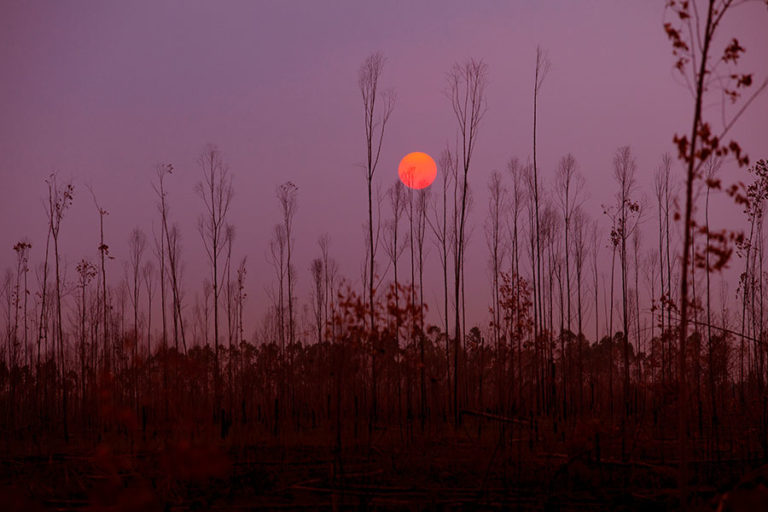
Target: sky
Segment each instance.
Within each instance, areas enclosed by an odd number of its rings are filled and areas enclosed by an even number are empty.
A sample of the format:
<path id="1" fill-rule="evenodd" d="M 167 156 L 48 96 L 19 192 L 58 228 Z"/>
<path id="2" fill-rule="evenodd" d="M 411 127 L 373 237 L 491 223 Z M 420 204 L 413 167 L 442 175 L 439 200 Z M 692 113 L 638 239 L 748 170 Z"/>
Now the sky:
<path id="1" fill-rule="evenodd" d="M 176 170 L 167 181 L 172 221 L 180 224 L 188 311 L 207 271 L 202 242 L 195 226 L 204 206 L 193 190 L 202 175 L 196 161 L 208 142 L 218 145 L 233 175 L 235 194 L 228 219 L 236 228 L 234 259 L 248 256 L 247 311 L 253 328 L 268 302 L 266 289 L 274 284 L 274 272 L 266 258 L 271 229 L 281 219 L 274 189 L 288 179 L 299 187 L 295 242 L 298 297 L 305 303 L 310 289 L 309 262 L 319 255 L 318 236 L 327 232 L 342 275 L 359 286 L 364 255 L 364 232 L 367 198 L 362 164 L 365 154 L 362 101 L 357 83 L 357 68 L 370 53 L 380 50 L 387 59 L 380 85 L 395 88 L 398 99 L 387 129 L 375 185 L 384 190 L 396 181 L 398 160 L 414 150 L 437 156 L 455 137 L 457 124 L 445 95 L 446 73 L 454 63 L 476 58 L 488 63 L 487 112 L 481 124 L 469 178 L 476 200 L 469 219 L 474 228 L 467 255 L 467 273 L 483 276 L 468 283 L 469 313 L 475 323 L 485 321 L 490 293 L 482 223 L 487 211 L 487 180 L 493 170 L 504 170 L 510 157 L 531 158 L 533 71 L 537 44 L 547 51 L 552 64 L 539 98 L 538 161 L 548 191 L 559 158 L 572 152 L 586 181 L 585 210 L 606 225 L 601 205 L 614 200 L 611 160 L 618 146 L 630 145 L 638 163 L 638 194 L 652 196 L 652 177 L 663 152 L 673 152 L 672 135 L 689 131 L 693 100 L 677 74 L 664 30 L 665 1 L 578 1 L 379 2 L 340 1 L 176 2 L 3 1 L 0 5 L 0 244 L 0 270 L 14 267 L 13 244 L 28 236 L 33 268 L 41 261 L 45 243 L 44 180 L 52 171 L 75 184 L 75 199 L 62 224 L 62 253 L 73 278 L 75 265 L 81 258 L 97 259 L 99 218 L 89 188 L 109 214 L 105 222 L 105 240 L 116 259 L 107 271 L 114 277 L 122 276 L 129 232 L 135 227 L 157 233 L 159 219 L 152 184 L 156 164 L 170 161 Z M 754 72 L 757 82 L 768 75 L 768 11 L 762 2 L 753 2 L 733 11 L 720 30 L 724 37 L 736 36 L 747 51 L 739 68 Z M 754 159 L 768 155 L 768 93 L 754 102 L 731 133 Z M 437 252 L 428 242 L 426 297 L 435 315 L 441 301 Z M 722 223 L 744 223 L 737 209 L 724 200 L 714 199 Z M 642 232 L 653 237 L 654 204 L 649 200 Z M 745 178 L 730 161 L 723 166 L 724 182 Z M 719 123 L 719 99 L 714 97 L 707 111 Z"/>

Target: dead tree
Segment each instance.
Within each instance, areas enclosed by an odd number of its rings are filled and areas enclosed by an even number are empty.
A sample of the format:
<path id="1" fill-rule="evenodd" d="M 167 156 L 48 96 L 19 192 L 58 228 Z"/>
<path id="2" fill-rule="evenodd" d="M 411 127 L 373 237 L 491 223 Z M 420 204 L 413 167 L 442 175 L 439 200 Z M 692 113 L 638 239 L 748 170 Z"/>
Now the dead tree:
<path id="1" fill-rule="evenodd" d="M 219 404 L 220 394 L 219 323 L 219 298 L 220 290 L 219 259 L 225 246 L 224 242 L 226 219 L 234 192 L 232 184 L 232 178 L 220 152 L 216 146 L 210 144 L 199 157 L 198 162 L 202 171 L 203 179 L 196 185 L 196 191 L 204 203 L 204 212 L 199 218 L 198 227 L 208 259 L 211 265 L 214 319 L 214 373 L 216 398 L 214 403 Z"/>
<path id="2" fill-rule="evenodd" d="M 110 345 L 109 340 L 110 328 L 109 315 L 110 305 L 107 293 L 106 264 L 107 259 L 114 259 L 109 252 L 109 247 L 104 241 L 104 217 L 110 213 L 100 206 L 96 198 L 95 193 L 91 190 L 94 203 L 99 214 L 99 231 L 100 239 L 98 248 L 100 255 L 101 285 L 102 328 L 103 340 L 103 347 L 104 367 L 108 372 L 112 369 L 111 365 L 114 358 L 113 349 Z"/>
<path id="3" fill-rule="evenodd" d="M 144 286 L 147 293 L 147 327 L 146 347 L 147 351 L 146 356 L 148 360 L 151 356 L 152 310 L 152 304 L 154 280 L 155 269 L 151 261 L 147 261 L 142 268 L 142 277 L 144 282 Z"/>
<path id="4" fill-rule="evenodd" d="M 715 384 L 714 360 L 712 324 L 711 283 L 711 270 L 710 255 L 709 251 L 705 251 L 706 300 L 707 356 L 708 362 L 709 386 L 711 405 L 711 421 L 715 442 L 715 450 L 719 445 L 719 422 Z M 710 183 L 717 179 L 717 174 L 722 164 L 722 160 L 710 155 L 707 165 L 706 172 L 706 178 Z M 705 209 L 706 245 L 708 248 L 711 242 L 710 236 L 710 229 L 709 208 L 711 187 L 706 187 Z"/>
<path id="5" fill-rule="evenodd" d="M 182 308 L 182 294 L 181 285 L 182 281 L 181 249 L 181 232 L 177 223 L 174 223 L 170 229 L 166 228 L 166 242 L 168 257 L 170 281 L 171 281 L 174 337 L 174 345 L 177 352 L 179 351 L 179 340 L 181 340 L 181 345 L 185 353 L 187 349 L 183 317 L 181 312 Z"/>
<path id="6" fill-rule="evenodd" d="M 504 385 L 504 367 L 505 353 L 504 346 L 506 342 L 502 339 L 501 326 L 502 328 L 500 285 L 500 274 L 505 265 L 508 249 L 508 245 L 504 233 L 502 222 L 506 216 L 508 208 L 508 193 L 506 188 L 502 183 L 502 177 L 500 172 L 494 170 L 488 180 L 489 202 L 488 211 L 485 224 L 485 233 L 489 254 L 489 267 L 491 274 L 491 305 L 493 342 L 496 353 L 495 363 L 496 369 L 496 395 L 497 412 L 502 413 L 501 407 L 506 402 L 503 395 Z"/>
<path id="7" fill-rule="evenodd" d="M 458 123 L 458 129 L 461 140 L 461 176 L 455 183 L 461 183 L 459 193 L 456 252 L 454 274 L 454 297 L 456 306 L 455 317 L 454 386 L 454 422 L 458 426 L 461 419 L 459 397 L 459 350 L 462 345 L 463 333 L 459 307 L 461 300 L 460 296 L 463 272 L 465 241 L 465 227 L 468 202 L 468 176 L 475 147 L 480 123 L 487 109 L 485 90 L 487 82 L 487 65 L 481 60 L 470 59 L 462 64 L 455 64 L 448 76 L 448 94 L 454 114 Z"/>
<path id="8" fill-rule="evenodd" d="M 232 250 L 235 237 L 235 227 L 228 223 L 225 227 L 224 243 L 226 247 L 226 255 L 223 273 L 225 285 L 227 328 L 227 368 L 229 395 L 229 408 L 233 406 L 234 389 L 233 384 L 234 375 L 233 358 L 233 340 L 235 333 L 236 326 L 235 321 L 235 291 L 233 288 L 234 283 L 231 276 L 232 254 Z"/>
<path id="9" fill-rule="evenodd" d="M 595 332 L 595 343 L 599 343 L 600 339 L 599 314 L 599 266 L 600 242 L 602 238 L 597 220 L 594 220 L 590 226 L 590 239 L 592 247 L 591 255 L 592 257 L 591 263 L 594 294 L 594 310 Z"/>
<path id="10" fill-rule="evenodd" d="M 416 238 L 419 292 L 419 312 L 424 312 L 424 289 L 423 285 L 424 263 L 424 242 L 426 234 L 426 226 L 428 205 L 430 201 L 429 189 L 423 189 L 418 191 L 416 202 Z M 420 369 L 420 411 L 421 429 L 424 430 L 427 412 L 427 388 L 426 384 L 425 335 L 424 314 L 418 314 L 419 325 L 418 327 L 419 345 Z M 411 305 L 416 305 L 414 300 Z"/>
<path id="11" fill-rule="evenodd" d="M 363 101 L 366 156 L 364 167 L 368 198 L 368 238 L 367 242 L 368 258 L 368 299 L 370 307 L 370 330 L 372 337 L 376 331 L 374 304 L 375 255 L 376 251 L 374 240 L 373 207 L 373 178 L 379 162 L 386 125 L 394 108 L 395 96 L 393 90 L 379 91 L 379 82 L 384 66 L 385 60 L 382 53 L 378 52 L 369 55 L 358 70 L 358 84 Z M 375 421 L 377 413 L 376 370 L 376 350 L 371 349 L 371 366 L 372 420 Z"/>
<path id="12" fill-rule="evenodd" d="M 55 285 L 56 324 L 54 342 L 54 353 L 58 342 L 59 379 L 61 384 L 62 404 L 62 416 L 64 428 L 64 437 L 67 442 L 69 438 L 67 412 L 67 395 L 64 340 L 61 302 L 62 294 L 59 243 L 60 228 L 65 212 L 72 204 L 74 188 L 70 182 L 59 186 L 57 182 L 56 175 L 52 174 L 49 178 L 49 200 L 47 212 L 50 230 L 54 243 Z"/>
<path id="13" fill-rule="evenodd" d="M 37 383 L 38 400 L 39 398 L 39 384 L 41 379 L 39 377 L 41 369 L 41 345 L 44 338 L 48 344 L 48 323 L 46 320 L 48 288 L 47 290 L 48 279 L 49 251 L 53 224 L 51 221 L 50 213 L 53 205 L 54 176 L 52 174 L 50 179 L 45 181 L 48 187 L 48 200 L 45 205 L 45 209 L 48 219 L 47 225 L 46 244 L 42 273 L 41 300 L 40 313 L 38 325 L 36 371 L 38 376 Z"/>
<path id="14" fill-rule="evenodd" d="M 614 168 L 614 177 L 619 187 L 616 199 L 618 203 L 612 213 L 615 224 L 614 232 L 612 235 L 617 242 L 620 253 L 620 266 L 622 287 L 623 355 L 623 367 L 624 425 L 630 413 L 630 372 L 629 349 L 629 323 L 630 319 L 628 289 L 628 267 L 629 261 L 627 247 L 627 242 L 637 228 L 640 207 L 639 203 L 632 198 L 635 186 L 635 176 L 637 165 L 628 145 L 618 148 L 613 160 Z M 623 443 L 622 455 L 626 455 Z"/>
<path id="15" fill-rule="evenodd" d="M 571 323 L 572 314 L 571 299 L 570 255 L 572 250 L 570 241 L 571 229 L 574 213 L 582 202 L 581 193 L 584 186 L 584 179 L 578 171 L 576 160 L 572 154 L 568 154 L 561 159 L 558 166 L 556 176 L 556 185 L 559 192 L 557 196 L 563 220 L 565 249 L 565 276 L 567 305 L 566 310 L 566 328 L 572 332 Z"/>
<path id="16" fill-rule="evenodd" d="M 6 351 L 5 355 L 6 361 L 6 368 L 10 371 L 12 364 L 12 355 L 13 351 L 12 346 L 14 342 L 13 321 L 14 298 L 13 277 L 13 273 L 11 269 L 7 268 L 4 274 L 2 289 L 5 296 L 6 308 Z M 8 412 L 12 421 L 13 415 L 10 410 Z"/>
<path id="17" fill-rule="evenodd" d="M 81 412 L 85 420 L 86 410 L 85 406 L 86 400 L 86 369 L 87 365 L 86 360 L 86 320 L 87 298 L 86 293 L 88 285 L 98 272 L 96 266 L 83 258 L 76 268 L 78 275 L 78 280 L 77 284 L 80 289 L 80 309 L 79 313 L 80 327 L 79 337 L 80 339 L 79 346 L 81 397 Z"/>
<path id="18" fill-rule="evenodd" d="M 147 244 L 146 235 L 139 228 L 135 228 L 131 233 L 129 237 L 129 262 L 131 274 L 129 281 L 131 288 L 131 300 L 133 308 L 134 330 L 135 343 L 133 345 L 133 362 L 135 366 L 139 342 L 138 318 L 141 269 L 142 258 Z"/>
<path id="19" fill-rule="evenodd" d="M 319 345 L 322 341 L 324 296 L 323 289 L 323 262 L 322 258 L 315 258 L 310 265 L 310 270 L 312 277 L 313 288 L 311 301 L 317 339 L 316 341 Z"/>
<path id="20" fill-rule="evenodd" d="M 511 215 L 507 217 L 508 222 L 509 238 L 511 242 L 512 274 L 520 279 L 520 240 L 522 227 L 520 223 L 520 215 L 526 201 L 524 185 L 524 170 L 517 158 L 511 158 L 506 167 L 512 181 L 510 211 Z M 517 343 L 517 378 L 513 380 L 517 391 L 515 395 L 516 402 L 520 404 L 520 391 L 522 387 L 522 339 L 510 326 L 507 330 L 510 342 L 514 333 Z M 519 324 L 519 307 L 511 308 L 508 325 L 515 326 Z M 515 304 L 521 304 L 520 287 L 513 289 Z M 510 367 L 513 371 L 509 374 L 514 376 L 514 360 L 510 360 Z"/>
<path id="21" fill-rule="evenodd" d="M 588 250 L 587 241 L 587 232 L 589 220 L 581 205 L 575 207 L 572 213 L 573 231 L 573 254 L 575 267 L 576 277 L 577 319 L 577 371 L 578 399 L 579 408 L 583 407 L 584 369 L 584 360 L 583 351 L 586 341 L 583 328 L 582 286 L 584 275 L 584 265 L 586 261 Z M 596 339 L 595 342 L 600 341 Z"/>
<path id="22" fill-rule="evenodd" d="M 158 197 L 158 210 L 161 216 L 161 229 L 160 236 L 155 238 L 156 252 L 158 260 L 161 302 L 162 334 L 162 344 L 163 350 L 167 350 L 167 332 L 166 301 L 166 245 L 168 218 L 168 208 L 164 183 L 165 175 L 173 173 L 173 168 L 172 164 L 158 164 L 156 168 L 157 182 L 153 183 L 153 187 Z"/>
<path id="23" fill-rule="evenodd" d="M 572 318 L 571 268 L 570 263 L 573 249 L 571 243 L 571 233 L 574 213 L 582 201 L 581 194 L 585 181 L 578 171 L 575 157 L 569 153 L 560 160 L 557 168 L 555 180 L 558 193 L 556 197 L 563 220 L 564 244 L 564 263 L 565 300 L 565 329 L 561 329 L 560 335 L 563 340 L 563 350 L 565 341 L 573 339 L 573 334 L 571 322 Z M 568 378 L 567 359 L 564 359 L 563 370 L 563 387 L 565 391 Z"/>
<path id="24" fill-rule="evenodd" d="M 671 193 L 670 188 L 670 178 L 672 158 L 668 153 L 662 156 L 661 162 L 654 175 L 654 189 L 657 201 L 658 214 L 659 242 L 660 284 L 661 288 L 659 301 L 662 338 L 663 343 L 665 330 L 670 328 L 668 299 L 671 295 L 671 274 L 669 226 L 669 214 Z M 667 271 L 665 289 L 665 268 Z M 665 324 L 665 310 L 667 314 L 667 320 Z"/>
<path id="25" fill-rule="evenodd" d="M 24 326 L 23 347 L 26 352 L 27 348 L 27 323 L 26 319 L 27 307 L 27 284 L 26 275 L 28 271 L 28 267 L 29 251 L 32 245 L 25 239 L 16 243 L 13 248 L 16 253 L 16 282 L 14 288 L 14 315 L 13 332 L 12 361 L 8 368 L 14 367 L 18 365 L 18 357 L 19 347 L 22 343 L 19 333 L 19 317 L 21 309 L 23 315 L 22 319 Z M 24 275 L 24 290 L 21 289 L 21 283 L 22 275 Z M 22 295 L 24 304 L 22 310 Z"/>
<path id="26" fill-rule="evenodd" d="M 385 251 L 389 257 L 393 268 L 395 317 L 395 326 L 394 330 L 396 346 L 399 348 L 400 340 L 401 319 L 400 310 L 400 298 L 398 266 L 399 259 L 406 247 L 405 242 L 398 239 L 400 219 L 405 210 L 406 206 L 404 195 L 403 185 L 401 181 L 397 180 L 387 192 L 391 209 L 392 217 L 385 225 L 384 237 L 385 241 Z"/>
<path id="27" fill-rule="evenodd" d="M 278 281 L 278 289 L 275 306 L 278 325 L 277 333 L 279 338 L 281 354 L 284 358 L 286 354 L 285 349 L 286 338 L 285 333 L 285 314 L 284 297 L 285 277 L 287 272 L 286 267 L 285 255 L 286 249 L 286 238 L 284 225 L 280 224 L 276 224 L 273 229 L 273 234 L 269 244 L 269 258 L 276 272 Z"/>
<path id="28" fill-rule="evenodd" d="M 26 275 L 28 268 L 28 256 L 31 245 L 24 239 L 14 245 L 13 249 L 16 253 L 16 281 L 10 296 L 13 302 L 14 316 L 13 325 L 8 334 L 8 364 L 7 369 L 10 374 L 10 405 L 11 421 L 14 421 L 13 417 L 16 413 L 16 393 L 21 374 L 19 370 L 21 365 L 25 367 L 26 363 L 19 365 L 19 356 L 21 341 L 19 333 L 19 314 L 23 297 L 24 306 L 23 310 L 24 334 L 24 341 L 23 345 L 25 352 L 27 348 L 26 331 L 27 287 Z M 24 291 L 21 290 L 21 278 L 24 274 Z M 10 318 L 7 325 L 11 327 Z M 10 303 L 8 313 L 10 317 Z"/>
<path id="29" fill-rule="evenodd" d="M 285 270 L 287 285 L 286 293 L 288 306 L 288 338 L 289 346 L 295 344 L 295 327 L 294 304 L 293 300 L 295 294 L 293 281 L 295 276 L 295 272 L 292 261 L 292 251 L 294 243 L 293 236 L 293 225 L 297 207 L 298 191 L 298 187 L 290 181 L 284 183 L 277 188 L 276 194 L 280 204 L 282 218 L 283 232 L 285 235 Z"/>
<path id="30" fill-rule="evenodd" d="M 329 267 L 330 263 L 329 258 L 329 251 L 330 237 L 326 234 L 322 234 L 317 241 L 320 248 L 323 267 L 323 326 L 324 334 L 330 324 L 329 317 L 330 304 L 332 300 L 332 290 L 330 284 L 330 276 Z"/>
<path id="31" fill-rule="evenodd" d="M 442 173 L 441 187 L 442 201 L 438 204 L 436 195 L 432 211 L 432 216 L 427 218 L 438 248 L 442 272 L 443 294 L 443 334 L 445 341 L 446 371 L 447 409 L 450 409 L 450 391 L 451 387 L 450 360 L 449 312 L 448 308 L 449 292 L 448 269 L 448 259 L 451 233 L 453 229 L 449 226 L 448 207 L 448 192 L 452 180 L 457 174 L 458 161 L 457 159 L 458 153 L 447 148 L 440 154 L 439 163 Z"/>
<path id="32" fill-rule="evenodd" d="M 539 176 L 538 171 L 537 148 L 538 96 L 544 81 L 550 70 L 551 63 L 546 54 L 541 47 L 537 47 L 536 52 L 535 75 L 533 95 L 533 175 L 532 180 L 533 188 L 532 192 L 535 216 L 535 256 L 536 260 L 534 271 L 534 295 L 538 289 L 538 295 L 534 300 L 539 304 L 534 304 L 534 308 L 538 308 L 537 318 L 539 323 L 533 336 L 537 338 L 540 332 L 543 319 L 542 283 L 541 264 L 541 245 L 539 233 L 540 229 L 539 222 L 540 213 L 539 204 Z"/>

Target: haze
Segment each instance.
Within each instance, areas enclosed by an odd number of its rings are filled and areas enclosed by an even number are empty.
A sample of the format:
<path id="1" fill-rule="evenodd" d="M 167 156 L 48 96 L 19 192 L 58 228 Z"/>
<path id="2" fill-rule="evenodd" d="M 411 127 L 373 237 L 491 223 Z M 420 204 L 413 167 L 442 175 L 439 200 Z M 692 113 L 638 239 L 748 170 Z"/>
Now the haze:
<path id="1" fill-rule="evenodd" d="M 547 50 L 553 66 L 541 93 L 539 112 L 539 164 L 544 180 L 550 183 L 559 158 L 572 151 L 587 182 L 587 213 L 607 226 L 600 205 L 614 198 L 611 161 L 617 146 L 630 145 L 639 163 L 638 188 L 648 193 L 662 152 L 674 152 L 672 134 L 689 130 L 692 97 L 674 72 L 669 43 L 662 29 L 665 2 L 346 2 L 3 2 L 0 8 L 0 177 L 1 269 L 15 267 L 14 242 L 29 237 L 33 271 L 41 260 L 45 241 L 44 180 L 53 170 L 74 182 L 76 199 L 62 226 L 62 252 L 71 279 L 77 260 L 98 258 L 98 216 L 87 187 L 91 187 L 106 210 L 106 241 L 117 261 L 111 263 L 111 276 L 121 277 L 131 228 L 158 233 L 159 223 L 152 183 L 156 163 L 171 162 L 177 171 L 167 181 L 172 220 L 181 226 L 187 302 L 190 306 L 208 271 L 196 222 L 203 206 L 193 190 L 201 175 L 195 160 L 208 142 L 218 144 L 234 176 L 235 195 L 229 220 L 237 231 L 233 258 L 248 257 L 246 316 L 253 329 L 269 303 L 264 289 L 274 284 L 274 271 L 265 258 L 272 228 L 280 219 L 274 188 L 289 179 L 299 187 L 295 234 L 298 297 L 303 305 L 310 291 L 309 262 L 319 254 L 317 235 L 329 233 L 332 253 L 345 279 L 360 285 L 364 255 L 364 227 L 367 202 L 362 164 L 365 153 L 361 101 L 356 72 L 366 56 L 380 49 L 387 59 L 381 85 L 396 88 L 397 98 L 374 183 L 383 191 L 396 181 L 398 160 L 409 151 L 425 151 L 436 157 L 455 137 L 455 120 L 444 92 L 446 71 L 468 57 L 482 58 L 489 65 L 488 105 L 469 179 L 476 198 L 469 222 L 474 226 L 468 249 L 467 272 L 487 274 L 487 250 L 483 233 L 488 177 L 493 169 L 504 170 L 509 157 L 530 158 L 534 59 L 537 43 Z M 760 3 L 735 10 L 721 33 L 736 29 L 747 51 L 742 68 L 764 73 L 768 36 Z M 768 94 L 755 101 L 732 134 L 755 159 L 766 151 Z M 467 283 L 471 324 L 485 324 L 490 293 L 486 279 Z M 438 305 L 441 299 L 437 253 L 428 241 L 427 303 Z M 739 211 L 724 201 L 719 219 L 741 219 Z M 722 176 L 744 177 L 727 162 Z M 652 233 L 653 221 L 642 228 Z"/>

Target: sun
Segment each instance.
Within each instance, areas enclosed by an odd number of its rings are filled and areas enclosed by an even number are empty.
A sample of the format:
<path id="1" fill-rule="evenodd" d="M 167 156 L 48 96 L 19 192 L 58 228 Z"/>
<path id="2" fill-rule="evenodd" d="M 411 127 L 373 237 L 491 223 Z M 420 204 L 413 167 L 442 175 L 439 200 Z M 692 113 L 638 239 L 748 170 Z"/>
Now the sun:
<path id="1" fill-rule="evenodd" d="M 413 152 L 406 155 L 400 162 L 398 169 L 399 178 L 408 187 L 414 189 L 423 189 L 432 184 L 436 177 L 437 173 L 437 167 L 435 161 L 428 154 L 421 152 Z"/>

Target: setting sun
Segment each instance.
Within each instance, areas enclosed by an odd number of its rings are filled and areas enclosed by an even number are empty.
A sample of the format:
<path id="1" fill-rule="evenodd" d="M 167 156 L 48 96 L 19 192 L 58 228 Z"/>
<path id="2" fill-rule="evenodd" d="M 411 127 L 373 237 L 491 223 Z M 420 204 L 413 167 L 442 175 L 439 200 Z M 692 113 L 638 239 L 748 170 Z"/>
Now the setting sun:
<path id="1" fill-rule="evenodd" d="M 406 155 L 401 161 L 398 168 L 399 179 L 408 187 L 414 189 L 422 189 L 427 187 L 432 184 L 437 174 L 437 167 L 435 162 L 428 154 L 421 152 L 413 152 Z"/>

